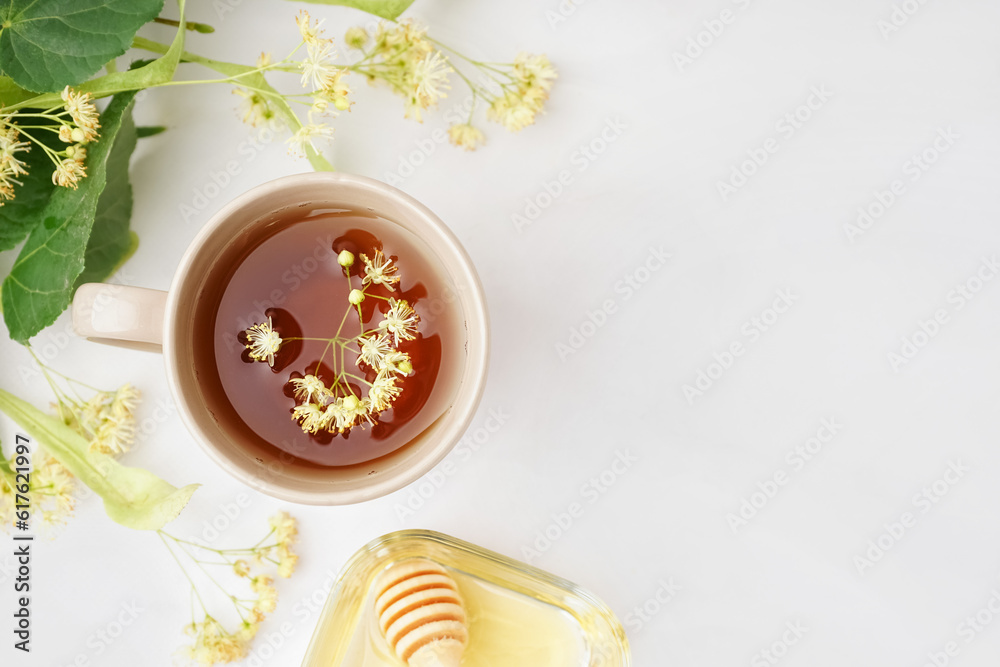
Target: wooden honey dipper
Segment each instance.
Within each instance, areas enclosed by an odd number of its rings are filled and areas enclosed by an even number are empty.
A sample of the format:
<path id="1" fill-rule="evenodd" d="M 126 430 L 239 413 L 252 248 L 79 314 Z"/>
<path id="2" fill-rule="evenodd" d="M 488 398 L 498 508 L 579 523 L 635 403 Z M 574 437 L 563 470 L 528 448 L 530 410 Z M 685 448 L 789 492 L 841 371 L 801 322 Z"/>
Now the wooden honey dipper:
<path id="1" fill-rule="evenodd" d="M 375 611 L 382 633 L 397 656 L 410 667 L 459 667 L 468 636 L 466 614 L 454 580 L 442 566 L 430 560 L 419 558 L 399 562 L 382 573 L 375 581 Z"/>

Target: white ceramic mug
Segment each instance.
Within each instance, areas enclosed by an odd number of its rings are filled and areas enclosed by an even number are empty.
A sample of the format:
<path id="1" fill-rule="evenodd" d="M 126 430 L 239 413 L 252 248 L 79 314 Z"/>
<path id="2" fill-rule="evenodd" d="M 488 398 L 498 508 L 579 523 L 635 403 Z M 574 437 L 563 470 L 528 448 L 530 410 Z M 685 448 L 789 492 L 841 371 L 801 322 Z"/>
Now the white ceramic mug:
<path id="1" fill-rule="evenodd" d="M 355 503 L 386 495 L 416 480 L 442 460 L 463 435 L 475 413 L 484 389 L 489 353 L 489 329 L 484 294 L 472 262 L 452 232 L 430 210 L 401 191 L 373 179 L 338 173 L 307 173 L 274 180 L 241 195 L 217 212 L 200 232 L 182 257 L 169 292 L 95 283 L 80 286 L 72 306 L 74 328 L 79 336 L 114 344 L 163 350 L 169 385 L 184 423 L 211 459 L 245 483 L 278 498 L 299 503 L 327 505 Z M 458 309 L 466 337 L 451 401 L 442 415 L 409 443 L 378 459 L 349 466 L 331 467 L 302 466 L 291 455 L 273 454 L 268 456 L 214 417 L 195 367 L 193 311 L 214 267 L 227 263 L 227 251 L 243 239 L 260 235 L 260 226 L 271 224 L 284 212 L 301 207 L 366 211 L 397 224 L 417 236 L 431 253 L 450 291 L 444 298 L 448 308 Z"/>

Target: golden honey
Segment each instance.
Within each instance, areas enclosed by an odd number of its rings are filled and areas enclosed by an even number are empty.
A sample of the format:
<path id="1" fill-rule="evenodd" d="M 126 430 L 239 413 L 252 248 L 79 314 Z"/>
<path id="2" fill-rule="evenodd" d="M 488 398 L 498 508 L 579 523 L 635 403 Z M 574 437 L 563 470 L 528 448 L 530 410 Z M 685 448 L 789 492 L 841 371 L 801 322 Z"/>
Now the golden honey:
<path id="1" fill-rule="evenodd" d="M 404 667 L 406 663 L 397 658 L 382 632 L 375 609 L 375 582 L 379 574 L 396 564 L 414 558 L 428 559 L 442 566 L 457 585 L 466 614 L 468 640 L 461 662 L 462 667 L 619 667 L 630 665 L 627 643 L 620 623 L 603 603 L 571 583 L 524 564 L 445 535 L 426 531 L 402 531 L 382 537 L 363 548 L 344 568 L 326 604 L 305 659 L 303 667 Z"/>

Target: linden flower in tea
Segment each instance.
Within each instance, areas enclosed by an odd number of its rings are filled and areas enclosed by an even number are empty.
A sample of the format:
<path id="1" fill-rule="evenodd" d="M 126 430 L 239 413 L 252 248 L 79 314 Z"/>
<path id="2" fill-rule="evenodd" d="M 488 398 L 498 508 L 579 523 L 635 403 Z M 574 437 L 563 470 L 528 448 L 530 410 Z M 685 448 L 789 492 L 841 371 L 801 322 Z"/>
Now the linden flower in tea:
<path id="1" fill-rule="evenodd" d="M 398 268 L 393 266 L 391 260 L 386 260 L 381 250 L 376 250 L 373 259 L 369 260 L 367 256 L 363 254 L 361 256 L 365 266 L 365 276 L 363 279 L 363 285 L 378 284 L 386 286 L 390 291 L 394 291 L 393 284 L 399 282 L 399 278 L 394 276 Z"/>
<path id="2" fill-rule="evenodd" d="M 283 339 L 273 330 L 272 318 L 268 318 L 267 324 L 261 324 L 253 325 L 245 331 L 248 342 L 246 346 L 249 351 L 250 357 L 256 361 L 266 361 L 273 368 L 274 362 L 274 355 L 280 348 Z"/>
<path id="3" fill-rule="evenodd" d="M 376 285 L 392 292 L 401 280 L 393 260 L 386 257 L 380 248 L 369 255 L 360 254 L 363 267 L 360 287 L 354 287 L 351 269 L 356 261 L 352 252 L 342 251 L 337 257 L 349 287 L 346 309 L 337 333 L 330 338 L 281 337 L 275 329 L 271 318 L 265 323 L 255 324 L 243 331 L 250 359 L 274 366 L 276 356 L 286 342 L 305 340 L 326 342 L 323 354 L 311 373 L 289 379 L 292 394 L 297 403 L 292 412 L 292 418 L 304 432 L 311 435 L 322 432 L 343 433 L 360 424 L 374 425 L 380 413 L 391 408 L 403 390 L 397 383 L 414 371 L 410 356 L 398 348 L 402 342 L 417 339 L 420 317 L 407 301 L 372 293 Z M 388 307 L 376 326 L 367 329 L 361 304 L 369 298 L 384 300 Z M 352 311 L 358 318 L 362 332 L 354 337 L 340 335 Z M 330 385 L 320 377 L 321 365 L 328 355 L 332 359 L 334 378 Z M 367 377 L 351 372 L 345 360 L 345 352 L 353 350 L 357 353 L 356 365 Z M 366 391 L 355 391 L 356 386 L 368 387 Z"/>

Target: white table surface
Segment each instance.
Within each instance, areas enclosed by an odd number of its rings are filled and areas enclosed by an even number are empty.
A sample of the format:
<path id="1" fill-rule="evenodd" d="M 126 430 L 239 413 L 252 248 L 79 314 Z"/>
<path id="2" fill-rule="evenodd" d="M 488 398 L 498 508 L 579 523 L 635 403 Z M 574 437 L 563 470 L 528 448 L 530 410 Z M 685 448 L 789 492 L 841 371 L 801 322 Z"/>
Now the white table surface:
<path id="1" fill-rule="evenodd" d="M 458 234 L 479 269 L 488 296 L 493 332 L 491 375 L 470 435 L 498 411 L 505 421 L 472 456 L 452 454 L 453 471 L 412 516 L 398 516 L 416 487 L 356 507 L 291 507 L 245 488 L 209 462 L 174 413 L 158 355 L 103 347 L 67 336 L 68 316 L 34 340 L 55 368 L 108 388 L 130 380 L 146 394 L 139 420 L 162 418 L 125 459 L 177 483 L 204 483 L 171 531 L 194 537 L 236 502 L 245 505 L 218 543 L 252 542 L 274 510 L 287 507 L 301 522 L 300 571 L 279 586 L 279 610 L 263 625 L 253 664 L 298 665 L 332 577 L 351 554 L 372 538 L 404 527 L 436 529 L 520 559 L 546 529 L 559 534 L 532 562 L 595 591 L 627 625 L 635 665 L 924 665 L 935 652 L 939 664 L 994 665 L 1000 648 L 1000 621 L 987 605 L 1000 589 L 1000 454 L 996 432 L 1000 386 L 1000 280 L 976 281 L 1000 255 L 1000 62 L 995 33 L 1000 7 L 994 2 L 897 3 L 918 11 L 886 36 L 877 23 L 892 20 L 892 1 L 800 2 L 790 0 L 561 3 L 567 20 L 549 23 L 560 2 L 418 0 L 410 14 L 429 23 L 437 37 L 491 60 L 508 59 L 521 49 L 548 53 L 561 72 L 546 116 L 517 136 L 490 125 L 488 146 L 471 155 L 438 143 L 400 187 L 433 208 Z M 91 497 L 56 539 L 35 545 L 32 656 L 13 655 L 9 630 L 4 630 L 4 665 L 167 665 L 189 614 L 185 583 L 156 538 L 114 525 Z M 260 182 L 309 169 L 277 143 L 251 149 L 226 86 L 151 90 L 136 106 L 139 123 L 169 125 L 169 132 L 141 142 L 132 164 L 140 248 L 118 277 L 119 281 L 164 290 L 188 241 L 220 205 Z M 341 116 L 329 155 L 341 170 L 385 179 L 445 122 L 438 113 L 421 125 L 404 120 L 399 99 L 358 83 L 354 111 Z M 216 25 L 216 35 L 190 37 L 191 51 L 245 61 L 295 45 L 294 4 L 269 0 L 194 3 L 190 16 Z M 50 399 L 40 378 L 21 379 L 28 353 L 4 339 L 2 387 L 43 404 Z M 571 181 L 528 227 L 511 222 L 564 169 Z M 679 67 L 675 57 L 726 9 L 731 20 L 694 61 Z M 772 153 L 743 186 L 723 199 L 717 184 L 762 148 Z M 897 180 L 900 194 L 884 214 L 851 239 L 848 227 Z M 337 32 L 365 17 L 348 9 L 312 7 Z M 0 609 L 10 626 L 12 558 L 4 548 Z M 199 199 L 231 159 L 241 171 L 213 197 Z M 109 646 L 99 639 L 131 605 L 138 614 Z M 819 433 L 828 441 L 807 461 L 793 453 Z M 892 363 L 905 337 L 923 345 L 906 363 Z M 548 527 L 575 502 L 583 509 L 566 530 Z M 702 370 L 715 376 L 701 395 L 684 392 Z M 879 538 L 889 548 L 876 563 L 858 562 Z M 732 526 L 744 500 L 760 506 L 745 525 Z M 654 249 L 671 255 L 656 271 L 641 270 Z M 583 324 L 610 300 L 612 312 L 599 328 Z M 742 352 L 724 369 L 711 365 L 736 343 Z M 938 159 L 924 171 L 910 160 L 927 150 Z M 936 315 L 943 321 L 932 336 L 914 335 Z M 590 161 L 579 148 L 592 142 L 603 152 Z M 795 129 L 781 119 L 798 111 L 805 120 Z M 9 443 L 15 427 L 4 417 L 0 436 Z M 629 294 L 628 275 L 647 281 Z M 457 88 L 444 109 L 464 98 Z"/>

